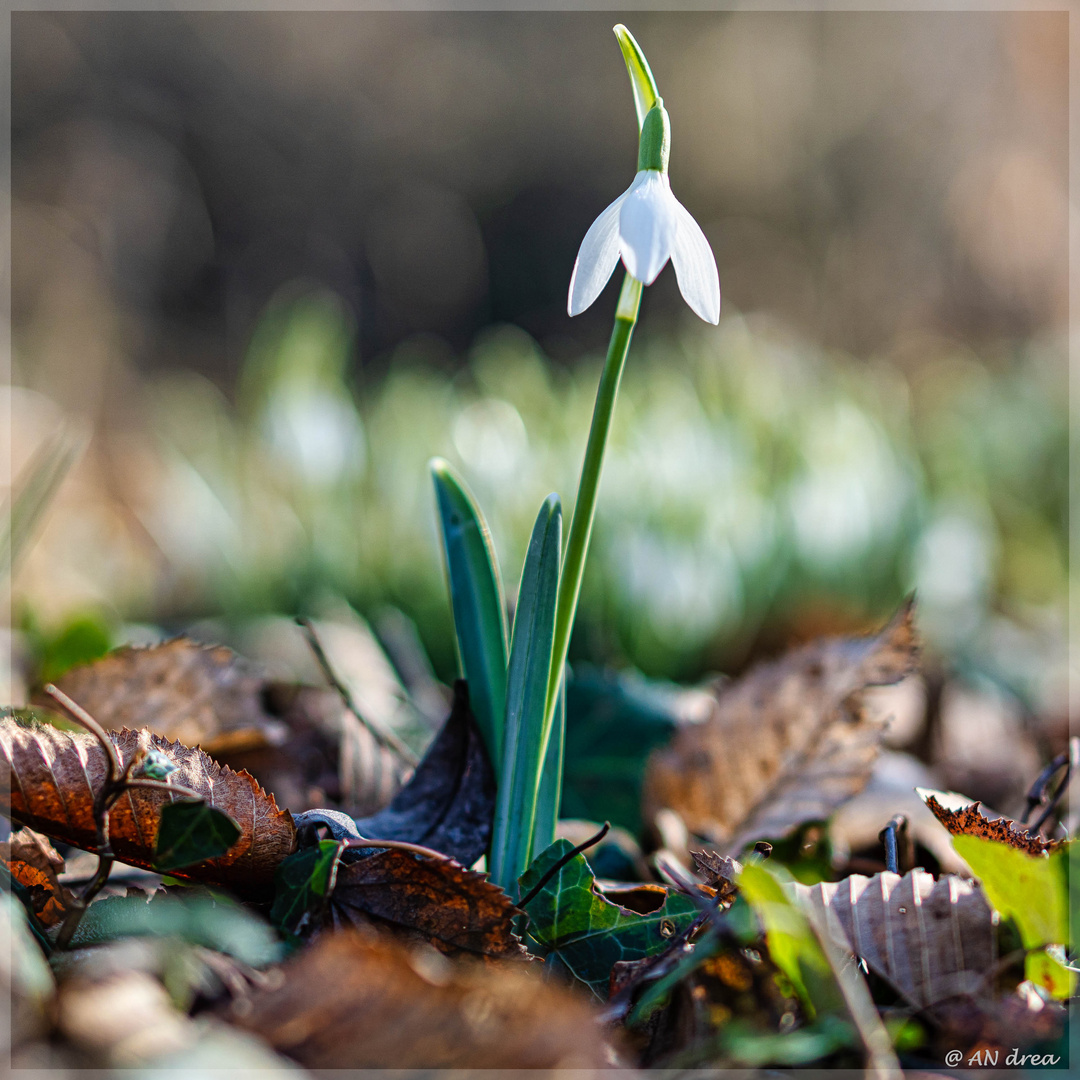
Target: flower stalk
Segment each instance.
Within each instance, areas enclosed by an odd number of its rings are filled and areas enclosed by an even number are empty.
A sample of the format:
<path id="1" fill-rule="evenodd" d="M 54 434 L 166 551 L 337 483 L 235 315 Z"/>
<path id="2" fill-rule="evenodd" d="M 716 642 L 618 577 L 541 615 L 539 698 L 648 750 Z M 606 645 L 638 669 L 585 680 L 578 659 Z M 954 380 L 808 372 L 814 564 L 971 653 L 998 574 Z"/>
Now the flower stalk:
<path id="1" fill-rule="evenodd" d="M 642 283 L 627 273 L 621 289 L 606 360 L 598 388 L 564 560 L 558 595 L 555 629 L 546 708 L 548 719 L 553 716 L 568 651 L 594 519 L 599 485 L 607 442 L 618 391 L 639 310 L 643 287 Z"/>

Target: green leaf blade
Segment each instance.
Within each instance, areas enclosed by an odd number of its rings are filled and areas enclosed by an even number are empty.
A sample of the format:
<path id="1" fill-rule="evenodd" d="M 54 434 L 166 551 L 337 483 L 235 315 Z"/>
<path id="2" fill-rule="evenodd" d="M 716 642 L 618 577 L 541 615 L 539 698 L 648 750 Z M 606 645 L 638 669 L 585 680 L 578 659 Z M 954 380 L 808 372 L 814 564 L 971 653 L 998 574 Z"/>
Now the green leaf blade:
<path id="1" fill-rule="evenodd" d="M 542 768 L 530 852 L 540 852 L 546 850 L 555 840 L 556 829 L 560 814 L 565 755 L 566 711 L 566 677 L 564 673 L 548 738 L 547 749 Z"/>
<path id="2" fill-rule="evenodd" d="M 523 567 L 507 679 L 505 739 L 492 846 L 492 880 L 510 892 L 529 863 L 538 794 L 551 726 L 546 713 L 560 567 L 562 513 L 557 495 L 547 497 L 537 517 Z"/>
<path id="3" fill-rule="evenodd" d="M 447 462 L 436 458 L 430 464 L 436 495 L 443 546 L 444 564 L 450 593 L 460 664 L 469 689 L 471 707 L 495 768 L 499 768 L 502 756 L 506 692 L 507 644 L 506 607 L 490 532 L 475 499 Z"/>
<path id="4" fill-rule="evenodd" d="M 155 846 L 153 865 L 156 870 L 165 872 L 197 864 L 226 854 L 241 836 L 241 830 L 231 817 L 201 800 L 186 799 L 164 804 L 162 808 Z"/>
<path id="5" fill-rule="evenodd" d="M 778 878 L 762 866 L 747 862 L 739 876 L 738 885 L 741 894 L 748 902 L 763 925 L 771 958 L 790 981 L 811 1018 L 821 1011 L 838 1011 L 842 1006 L 842 1001 L 832 978 L 829 963 L 804 914 L 787 894 Z"/>

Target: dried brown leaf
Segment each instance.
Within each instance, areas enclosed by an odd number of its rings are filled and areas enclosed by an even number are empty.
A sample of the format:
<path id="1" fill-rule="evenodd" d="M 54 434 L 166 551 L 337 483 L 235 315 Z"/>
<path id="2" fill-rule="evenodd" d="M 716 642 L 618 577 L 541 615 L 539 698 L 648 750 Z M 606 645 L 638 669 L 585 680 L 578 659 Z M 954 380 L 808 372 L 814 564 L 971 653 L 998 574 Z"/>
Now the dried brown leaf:
<path id="1" fill-rule="evenodd" d="M 109 730 L 146 728 L 185 745 L 200 748 L 236 770 L 246 769 L 284 805 L 296 810 L 336 803 L 354 815 L 372 814 L 386 805 L 407 779 L 411 769 L 381 743 L 345 708 L 337 691 L 266 680 L 258 665 L 221 646 L 205 646 L 184 637 L 149 647 L 127 647 L 66 673 L 57 685 Z M 45 697 L 37 697 L 38 704 L 54 707 Z"/>
<path id="2" fill-rule="evenodd" d="M 55 851 L 48 838 L 26 827 L 13 833 L 8 841 L 0 842 L 0 858 L 7 866 L 13 878 L 30 890 L 35 912 L 42 924 L 49 927 L 59 924 L 75 900 L 68 889 L 59 882 L 58 876 L 64 870 L 64 859 Z"/>
<path id="3" fill-rule="evenodd" d="M 330 918 L 334 927 L 361 926 L 370 921 L 385 926 L 404 938 L 427 942 L 446 954 L 470 953 L 497 958 L 523 955 L 524 949 L 513 930 L 514 917 L 521 914 L 508 895 L 481 874 L 467 869 L 451 859 L 396 849 L 387 849 L 340 866 L 330 904 Z"/>
<path id="4" fill-rule="evenodd" d="M 93 798 L 106 779 L 109 765 L 103 748 L 93 736 L 37 724 L 26 725 L 11 717 L 0 718 L 0 812 L 56 840 L 90 851 L 96 851 L 96 832 L 93 817 Z M 295 847 L 295 830 L 290 813 L 279 810 L 272 796 L 263 791 L 249 774 L 221 766 L 202 751 L 150 734 L 148 746 L 161 752 L 177 766 L 169 781 L 195 791 L 211 805 L 228 814 L 242 830 L 240 838 L 227 855 L 174 872 L 174 876 L 226 886 L 241 894 L 263 894 L 271 887 L 275 868 Z M 177 797 L 168 792 L 133 787 L 120 796 L 110 812 L 110 841 L 118 860 L 151 869 L 161 805 Z M 139 749 L 140 732 L 125 730 L 108 733 L 125 767 Z"/>
<path id="5" fill-rule="evenodd" d="M 826 882 L 810 887 L 796 883 L 793 887 L 800 902 L 819 911 L 834 943 L 861 958 L 916 1006 L 924 1007 L 957 995 L 987 993 L 992 989 L 992 979 L 987 977 L 997 962 L 997 921 L 980 888 L 972 882 L 950 875 L 936 879 L 926 871 L 918 868 L 901 877 L 888 871 L 869 878 L 854 874 L 840 882 Z"/>
<path id="6" fill-rule="evenodd" d="M 953 810 L 943 806 L 936 796 L 921 788 L 919 793 L 935 816 L 952 835 L 969 835 L 1003 843 L 1034 856 L 1042 855 L 1060 848 L 1066 843 L 1062 840 L 1048 840 L 1027 831 L 1013 820 L 1004 817 L 988 818 L 978 801 L 972 802 L 960 809 Z"/>
<path id="7" fill-rule="evenodd" d="M 285 966 L 282 987 L 255 993 L 242 1011 L 232 1013 L 233 1022 L 259 1035 L 273 1047 L 310 1069 L 357 1068 L 518 1068 L 522 1069 L 599 1068 L 611 1063 L 596 1011 L 584 998 L 545 979 L 521 965 L 456 966 L 430 950 L 412 951 L 398 943 L 351 930 L 322 936 Z"/>
<path id="8" fill-rule="evenodd" d="M 237 752 L 281 743 L 286 734 L 285 725 L 268 714 L 262 704 L 264 681 L 256 666 L 222 646 L 206 646 L 185 638 L 178 638 L 151 647 L 123 647 L 92 663 L 69 670 L 56 685 L 110 730 L 147 728 L 164 737 L 212 753 Z"/>
<path id="9" fill-rule="evenodd" d="M 806 821 L 827 819 L 836 807 L 863 788 L 878 754 L 887 719 L 871 709 L 867 689 L 896 682 L 914 669 L 918 650 L 910 601 L 879 634 L 863 638 L 826 640 L 801 647 L 777 661 L 761 665 L 736 682 L 719 690 L 709 718 L 682 727 L 668 746 L 652 753 L 646 772 L 645 802 L 648 819 L 664 806 L 678 811 L 691 831 L 708 839 L 724 853 L 735 854 L 756 840 L 782 838 Z"/>
<path id="10" fill-rule="evenodd" d="M 715 852 L 701 850 L 691 852 L 696 873 L 704 880 L 705 885 L 714 890 L 724 899 L 735 896 L 737 878 L 742 869 L 741 864 L 732 858 L 719 855 Z"/>

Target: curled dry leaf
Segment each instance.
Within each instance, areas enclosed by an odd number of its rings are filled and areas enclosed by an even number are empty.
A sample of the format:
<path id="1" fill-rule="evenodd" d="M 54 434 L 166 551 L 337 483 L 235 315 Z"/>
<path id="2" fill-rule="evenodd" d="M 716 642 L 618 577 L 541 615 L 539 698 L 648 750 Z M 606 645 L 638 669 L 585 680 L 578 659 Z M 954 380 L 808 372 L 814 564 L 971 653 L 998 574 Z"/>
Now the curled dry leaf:
<path id="1" fill-rule="evenodd" d="M 0 813 L 62 842 L 91 851 L 97 850 L 92 801 L 109 772 L 105 751 L 93 736 L 37 724 L 26 725 L 11 717 L 0 718 Z M 279 810 L 272 796 L 263 791 L 249 774 L 221 766 L 202 751 L 151 735 L 148 743 L 178 767 L 169 780 L 197 792 L 207 803 L 229 815 L 241 829 L 240 838 L 225 856 L 176 871 L 176 877 L 225 886 L 242 895 L 262 895 L 271 888 L 276 867 L 295 845 L 295 829 L 289 812 Z M 146 788 L 130 788 L 115 802 L 110 814 L 110 842 L 117 859 L 139 867 L 152 868 L 161 805 L 176 798 L 172 793 Z M 108 734 L 125 766 L 139 750 L 140 732 L 125 730 Z"/>
<path id="2" fill-rule="evenodd" d="M 524 955 L 524 948 L 513 930 L 514 917 L 521 914 L 508 895 L 481 874 L 467 869 L 449 858 L 437 858 L 398 849 L 387 849 L 340 866 L 329 904 L 329 916 L 333 926 L 362 926 L 369 921 L 386 927 L 402 937 L 427 943 L 447 954 L 469 953 L 496 958 Z"/>
<path id="3" fill-rule="evenodd" d="M 358 1068 L 591 1069 L 611 1064 L 596 1012 L 580 996 L 541 978 L 521 965 L 454 966 L 431 950 L 414 951 L 388 940 L 345 931 L 322 936 L 285 966 L 281 988 L 253 993 L 249 1006 L 232 1014 L 232 1022 L 261 1036 L 277 1050 L 310 1069 Z"/>
<path id="4" fill-rule="evenodd" d="M 205 646 L 186 638 L 178 638 L 151 647 L 123 647 L 92 663 L 69 670 L 56 685 L 110 730 L 147 728 L 164 737 L 217 754 L 251 749 L 281 743 L 287 735 L 285 725 L 268 714 L 262 704 L 263 679 L 256 667 L 223 646 Z"/>
<path id="5" fill-rule="evenodd" d="M 386 808 L 376 815 L 356 820 L 360 835 L 409 842 L 431 848 L 467 866 L 471 865 L 487 850 L 492 832 L 496 793 L 495 775 L 469 705 L 467 685 L 463 679 L 455 683 L 452 710 L 443 728 L 430 747 L 409 782 Z"/>
<path id="6" fill-rule="evenodd" d="M 960 808 L 952 809 L 942 805 L 942 801 L 954 801 L 958 798 L 950 793 L 932 792 L 926 789 L 917 789 L 920 795 L 938 820 L 954 836 L 974 836 L 1003 843 L 1033 856 L 1044 855 L 1062 848 L 1066 842 L 1062 840 L 1046 840 L 1025 830 L 1013 820 L 1002 817 L 988 817 L 978 800 Z"/>
<path id="7" fill-rule="evenodd" d="M 895 683 L 914 670 L 918 650 L 910 601 L 879 634 L 862 638 L 825 640 L 799 648 L 779 660 L 759 666 L 742 679 L 719 690 L 710 717 L 699 723 L 683 725 L 667 748 L 652 753 L 645 780 L 646 815 L 649 819 L 662 807 L 671 807 L 681 815 L 691 831 L 710 840 L 724 853 L 735 854 L 756 840 L 782 838 L 806 821 L 827 819 L 835 808 L 864 787 L 880 748 L 887 719 L 872 708 L 868 688 Z"/>
<path id="8" fill-rule="evenodd" d="M 798 883 L 792 886 L 799 901 L 820 914 L 834 943 L 858 956 L 916 1006 L 925 1007 L 953 996 L 986 994 L 992 990 L 992 978 L 987 977 L 997 962 L 997 920 L 978 885 L 951 875 L 936 879 L 925 870 L 915 869 L 903 877 L 886 871 L 869 878 L 854 874 L 840 882 L 826 882 L 810 887 Z"/>
<path id="9" fill-rule="evenodd" d="M 13 878 L 29 890 L 35 913 L 42 924 L 49 927 L 59 924 L 74 901 L 73 894 L 57 880 L 64 867 L 64 859 L 55 851 L 48 838 L 28 828 L 22 828 L 12 834 L 8 841 L 0 843 L 0 858 L 7 866 Z"/>

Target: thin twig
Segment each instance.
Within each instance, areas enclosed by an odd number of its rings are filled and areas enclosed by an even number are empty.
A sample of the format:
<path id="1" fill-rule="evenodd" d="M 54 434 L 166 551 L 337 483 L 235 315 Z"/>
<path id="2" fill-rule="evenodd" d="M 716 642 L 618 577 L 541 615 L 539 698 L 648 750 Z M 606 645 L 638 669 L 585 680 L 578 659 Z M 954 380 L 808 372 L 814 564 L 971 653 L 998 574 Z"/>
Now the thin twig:
<path id="1" fill-rule="evenodd" d="M 596 844 L 606 836 L 611 827 L 610 822 L 606 821 L 600 830 L 593 836 L 574 848 L 559 859 L 553 867 L 548 870 L 528 893 L 517 902 L 517 907 L 522 908 L 534 898 L 552 878 L 557 873 L 575 857 Z"/>
<path id="2" fill-rule="evenodd" d="M 1023 814 L 1018 821 L 1020 825 L 1025 826 L 1029 817 L 1036 807 L 1042 804 L 1046 798 L 1046 789 L 1050 781 L 1057 771 L 1068 764 L 1069 758 L 1069 751 L 1063 751 L 1044 767 L 1033 782 L 1026 796 L 1026 807 Z"/>
<path id="3" fill-rule="evenodd" d="M 124 783 L 125 789 L 134 787 L 147 788 L 199 799 L 204 799 L 203 795 L 196 791 L 185 786 L 147 778 L 138 777 L 126 779 Z"/>
<path id="4" fill-rule="evenodd" d="M 1034 834 L 1038 833 L 1046 822 L 1055 811 L 1068 786 L 1074 768 L 1080 766 L 1080 737 L 1074 737 L 1070 739 L 1068 755 L 1064 773 L 1055 791 L 1041 814 L 1029 831 Z"/>
<path id="5" fill-rule="evenodd" d="M 429 857 L 436 858 L 443 861 L 454 861 L 445 854 L 423 846 L 407 842 L 394 840 L 361 838 L 357 840 L 350 840 L 341 842 L 349 849 L 361 849 L 372 848 L 400 850 Z"/>
<path id="6" fill-rule="evenodd" d="M 123 768 L 115 746 L 103 727 L 84 709 L 51 683 L 44 686 L 44 692 L 55 700 L 71 718 L 97 737 L 107 755 L 110 767 L 109 780 L 116 783 L 123 777 Z"/>
<path id="7" fill-rule="evenodd" d="M 341 681 L 335 672 L 310 620 L 298 615 L 294 621 L 301 627 L 326 679 L 338 694 L 346 708 L 372 735 L 381 744 L 395 753 L 410 766 L 415 766 L 419 760 L 415 753 L 392 732 L 381 724 L 363 714 L 356 704 L 349 690 Z"/>

